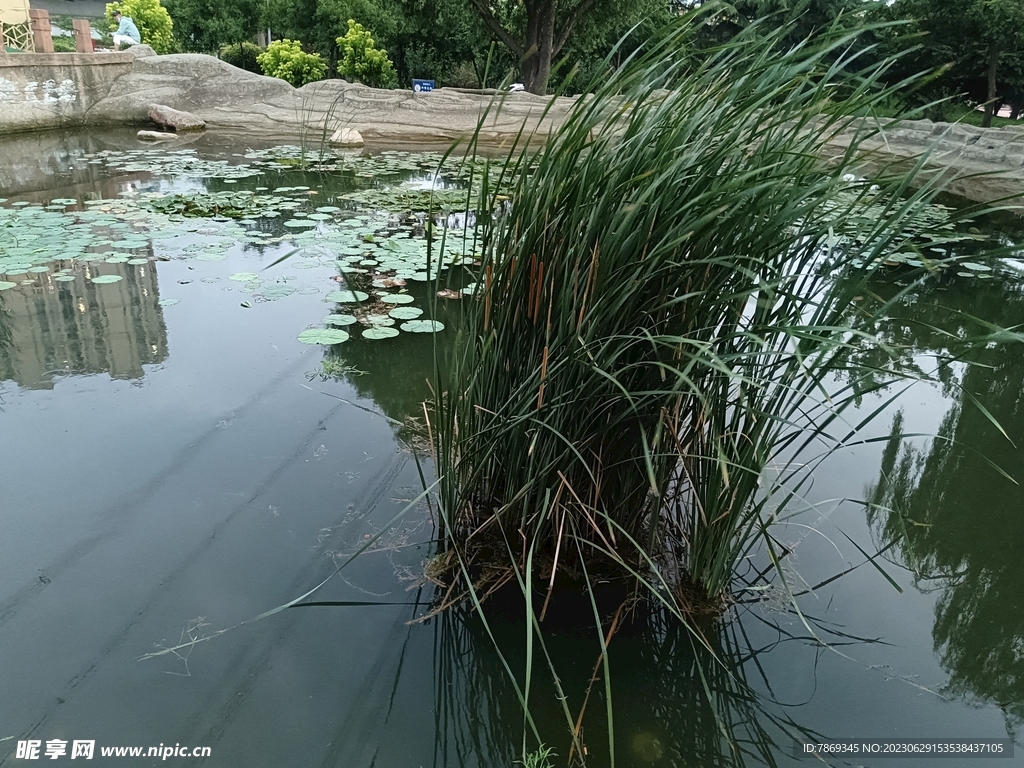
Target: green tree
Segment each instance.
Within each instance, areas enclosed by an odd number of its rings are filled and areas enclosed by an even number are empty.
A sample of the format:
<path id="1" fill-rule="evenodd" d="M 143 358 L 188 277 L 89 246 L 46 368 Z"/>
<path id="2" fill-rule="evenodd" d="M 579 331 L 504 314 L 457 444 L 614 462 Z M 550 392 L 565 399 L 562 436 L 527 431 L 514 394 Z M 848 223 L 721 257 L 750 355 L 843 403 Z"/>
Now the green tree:
<path id="1" fill-rule="evenodd" d="M 1024 53 L 1024 0 L 897 0 L 889 11 L 897 17 L 911 20 L 919 31 L 924 33 L 923 43 L 935 63 L 948 69 L 948 78 L 957 85 L 959 90 L 972 90 L 985 104 L 984 127 L 990 125 L 999 97 L 1000 68 L 1008 64 L 1019 75 L 1019 67 L 1014 66 Z M 972 83 L 983 83 L 983 88 L 971 88 Z"/>
<path id="2" fill-rule="evenodd" d="M 393 88 L 397 83 L 395 71 L 386 51 L 375 48 L 372 35 L 360 24 L 349 18 L 347 33 L 336 40 L 340 53 L 338 72 L 344 78 L 378 88 Z"/>
<path id="3" fill-rule="evenodd" d="M 259 29 L 260 11 L 257 0 L 167 0 L 167 9 L 174 23 L 175 36 L 183 49 L 189 51 L 212 53 L 218 51 L 222 46 L 250 41 Z"/>
<path id="4" fill-rule="evenodd" d="M 301 42 L 285 39 L 272 42 L 264 52 L 256 58 L 265 75 L 282 79 L 297 87 L 323 79 L 327 73 L 327 64 L 319 54 L 303 52 Z"/>
<path id="5" fill-rule="evenodd" d="M 139 30 L 142 42 L 152 47 L 157 54 L 172 53 L 175 47 L 172 20 L 167 10 L 161 5 L 159 0 L 121 0 L 119 3 L 107 3 L 105 13 L 111 32 L 117 28 L 117 23 L 113 19 L 114 11 L 120 11 L 122 15 L 132 18 Z"/>
<path id="6" fill-rule="evenodd" d="M 636 21 L 640 21 L 647 6 L 644 2 L 624 3 L 619 0 L 574 0 L 567 2 L 555 0 L 467 0 L 495 36 L 516 58 L 519 63 L 525 88 L 532 93 L 546 94 L 553 62 L 569 41 L 574 31 L 582 20 L 593 14 L 605 13 Z"/>

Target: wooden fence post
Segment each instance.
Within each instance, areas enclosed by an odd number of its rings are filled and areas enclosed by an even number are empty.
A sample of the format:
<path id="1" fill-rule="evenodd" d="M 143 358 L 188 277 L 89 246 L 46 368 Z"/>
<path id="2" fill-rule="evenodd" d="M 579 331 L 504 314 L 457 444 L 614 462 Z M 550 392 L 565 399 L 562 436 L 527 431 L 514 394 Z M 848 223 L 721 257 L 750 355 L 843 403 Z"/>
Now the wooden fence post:
<path id="1" fill-rule="evenodd" d="M 54 53 L 51 31 L 51 24 L 48 11 L 40 9 L 30 9 L 29 12 L 31 30 L 34 43 L 34 48 L 37 53 Z"/>
<path id="2" fill-rule="evenodd" d="M 0 57 L 6 56 L 6 48 L 4 35 L 3 30 L 3 24 L 4 23 L 0 22 Z"/>
<path id="3" fill-rule="evenodd" d="M 72 21 L 76 45 L 76 51 L 80 53 L 93 53 L 93 43 L 91 35 L 91 28 L 89 22 L 84 19 L 76 19 Z"/>

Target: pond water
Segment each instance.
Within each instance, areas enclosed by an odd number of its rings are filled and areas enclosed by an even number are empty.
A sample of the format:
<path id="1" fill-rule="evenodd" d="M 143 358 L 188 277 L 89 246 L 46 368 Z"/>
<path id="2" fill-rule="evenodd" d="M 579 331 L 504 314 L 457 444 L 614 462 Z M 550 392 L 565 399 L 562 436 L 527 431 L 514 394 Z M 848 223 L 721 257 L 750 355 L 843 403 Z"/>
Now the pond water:
<path id="1" fill-rule="evenodd" d="M 435 179 L 436 156 L 331 157 L 316 171 L 295 164 L 307 153 L 210 135 L 183 147 L 144 148 L 126 130 L 10 138 L 0 144 L 0 593 L 0 765 L 19 765 L 18 742 L 66 740 L 93 740 L 99 765 L 125 761 L 99 753 L 103 747 L 209 746 L 208 758 L 169 757 L 166 763 L 223 766 L 511 766 L 522 750 L 523 714 L 491 638 L 476 619 L 458 610 L 410 624 L 428 613 L 432 587 L 421 578 L 435 528 L 419 496 L 431 468 L 417 458 L 417 424 L 436 345 L 449 344 L 459 300 L 434 300 L 426 263 L 423 216 L 410 215 L 431 187 L 459 189 L 458 173 Z M 725 665 L 712 664 L 685 633 L 653 616 L 611 642 L 616 766 L 796 765 L 792 737 L 1017 739 L 1017 753 L 996 763 L 967 755 L 942 759 L 940 766 L 1024 765 L 1019 733 L 1024 715 L 1024 505 L 1022 456 L 1024 355 L 1011 343 L 964 352 L 964 341 L 984 329 L 974 318 L 1011 327 L 1024 320 L 1024 279 L 1010 262 L 989 279 L 945 273 L 899 299 L 899 319 L 874 329 L 906 353 L 906 366 L 941 367 L 940 383 L 866 394 L 860 413 L 884 409 L 868 433 L 881 437 L 898 427 L 908 438 L 853 446 L 821 466 L 807 499 L 816 507 L 779 530 L 792 583 L 817 588 L 798 598 L 806 625 L 778 587 L 750 595 L 714 633 L 713 646 Z M 595 638 L 556 620 L 548 646 L 575 718 L 597 661 Z M 543 735 L 566 762 L 568 748 L 561 705 L 540 664 L 530 705 Z M 589 765 L 609 765 L 603 681 L 594 685 L 583 722 Z M 523 627 L 495 611 L 491 628 L 511 668 L 521 676 Z M 368 542 L 370 546 L 309 599 L 333 604 L 290 610 L 236 626 L 310 591 Z M 471 268 L 472 245 L 456 227 L 446 242 L 445 259 Z M 1003 245 L 1024 240 L 1015 220 L 984 224 Z M 300 333 L 333 329 L 349 336 L 335 347 L 300 342 Z M 472 293 L 472 276 L 453 266 L 441 277 L 452 291 Z M 212 202 L 240 218 L 176 215 Z M 830 759 L 833 765 L 891 765 L 894 761 L 856 755 Z M 882 298 L 898 290 L 895 278 L 873 287 Z M 882 575 L 864 556 L 882 549 Z"/>

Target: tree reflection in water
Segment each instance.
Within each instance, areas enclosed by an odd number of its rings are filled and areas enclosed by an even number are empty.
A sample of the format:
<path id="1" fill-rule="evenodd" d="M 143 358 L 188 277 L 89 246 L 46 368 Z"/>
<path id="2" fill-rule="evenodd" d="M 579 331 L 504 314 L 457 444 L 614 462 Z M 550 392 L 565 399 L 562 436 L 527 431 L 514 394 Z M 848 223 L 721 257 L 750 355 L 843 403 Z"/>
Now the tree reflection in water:
<path id="1" fill-rule="evenodd" d="M 1011 727 L 1024 721 L 1024 560 L 1019 552 L 1024 532 L 1024 457 L 1018 444 L 1024 432 L 1024 349 L 1019 343 L 973 344 L 967 341 L 988 331 L 980 319 L 1005 328 L 1017 326 L 1024 315 L 1024 282 L 1018 277 L 982 282 L 935 281 L 903 299 L 907 314 L 870 329 L 915 355 L 926 353 L 968 363 L 946 363 L 943 390 L 954 400 L 927 446 L 906 438 L 903 412 L 896 414 L 877 482 L 868 489 L 869 521 L 881 535 L 883 545 L 898 540 L 904 564 L 912 570 L 920 589 L 939 591 L 933 633 L 934 648 L 950 677 L 946 689 L 953 695 L 993 702 L 1003 710 Z M 954 335 L 938 332 L 939 328 L 954 328 Z"/>

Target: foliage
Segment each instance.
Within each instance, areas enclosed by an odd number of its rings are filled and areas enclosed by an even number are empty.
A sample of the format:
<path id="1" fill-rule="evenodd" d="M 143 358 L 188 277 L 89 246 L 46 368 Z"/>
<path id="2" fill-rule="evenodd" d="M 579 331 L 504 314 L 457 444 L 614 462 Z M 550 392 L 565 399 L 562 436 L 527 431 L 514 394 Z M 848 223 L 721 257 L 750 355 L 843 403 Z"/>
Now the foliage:
<path id="1" fill-rule="evenodd" d="M 215 53 L 224 45 L 239 44 L 252 39 L 259 28 L 260 8 L 257 0 L 167 0 L 167 8 L 173 20 L 176 38 L 184 50 L 208 53 Z"/>
<path id="2" fill-rule="evenodd" d="M 53 49 L 55 53 L 68 52 L 76 52 L 77 48 L 74 36 L 62 36 L 54 36 L 52 40 L 53 44 Z"/>
<path id="3" fill-rule="evenodd" d="M 327 64 L 319 54 L 312 54 L 303 52 L 301 42 L 284 39 L 273 42 L 256 58 L 265 75 L 282 79 L 297 87 L 323 79 L 327 73 Z"/>
<path id="4" fill-rule="evenodd" d="M 113 19 L 114 12 L 119 11 L 124 16 L 131 17 L 140 32 L 141 42 L 150 46 L 159 54 L 173 53 L 175 46 L 172 20 L 167 10 L 161 5 L 160 0 L 120 0 L 115 3 L 107 3 L 105 15 L 111 30 L 115 30 L 118 24 Z"/>
<path id="5" fill-rule="evenodd" d="M 908 49 L 912 54 L 891 74 L 893 78 L 925 69 L 934 69 L 936 74 L 926 92 L 926 100 L 947 96 L 970 99 L 974 103 L 988 103 L 984 124 L 988 126 L 998 105 L 1009 102 L 1017 113 L 1024 108 L 1024 0 L 968 0 L 962 3 L 951 0 L 898 0 L 891 4 L 876 3 L 868 12 L 869 17 L 888 20 L 903 20 L 908 23 L 901 28 L 886 28 L 877 38 L 885 54 Z M 943 119 L 948 115 L 941 113 L 928 115 Z"/>
<path id="6" fill-rule="evenodd" d="M 518 763 L 525 768 L 554 768 L 552 758 L 557 756 L 553 749 L 544 745 L 540 745 L 536 750 L 525 754 L 522 761 Z"/>
<path id="7" fill-rule="evenodd" d="M 347 33 L 336 40 L 340 53 L 338 68 L 339 75 L 351 81 L 357 81 L 376 88 L 394 88 L 398 83 L 393 65 L 385 51 L 375 48 L 372 35 L 360 24 L 349 18 Z"/>
<path id="8" fill-rule="evenodd" d="M 244 70 L 259 74 L 263 73 L 257 58 L 263 49 L 253 43 L 246 42 L 223 46 L 220 50 L 219 58 L 227 63 Z"/>
<path id="9" fill-rule="evenodd" d="M 800 450 L 819 443 L 834 451 L 857 433 L 841 420 L 878 368 L 848 370 L 849 385 L 825 387 L 830 376 L 842 367 L 850 330 L 845 319 L 864 280 L 893 247 L 906 241 L 904 230 L 934 191 L 927 183 L 904 201 L 908 181 L 902 173 L 859 182 L 848 175 L 864 131 L 826 171 L 819 162 L 826 144 L 855 120 L 827 109 L 836 91 L 863 110 L 893 95 L 879 84 L 886 61 L 850 80 L 844 72 L 858 60 L 851 33 L 826 32 L 817 44 L 789 47 L 789 28 L 742 30 L 734 40 L 688 65 L 677 54 L 701 22 L 699 16 L 685 19 L 575 108 L 544 150 L 509 156 L 509 164 L 533 170 L 519 175 L 511 208 L 485 226 L 482 301 L 466 303 L 465 327 L 449 369 L 439 370 L 432 423 L 445 534 L 465 594 L 480 594 L 513 577 L 553 584 L 556 575 L 585 584 L 612 575 L 636 580 L 683 621 L 701 607 L 722 606 L 740 563 L 760 546 L 774 557 L 769 528 L 807 481 L 813 461 L 789 462 Z M 830 275 L 856 263 L 866 268 L 859 279 L 837 282 Z M 500 210 L 493 198 L 478 207 Z"/>

